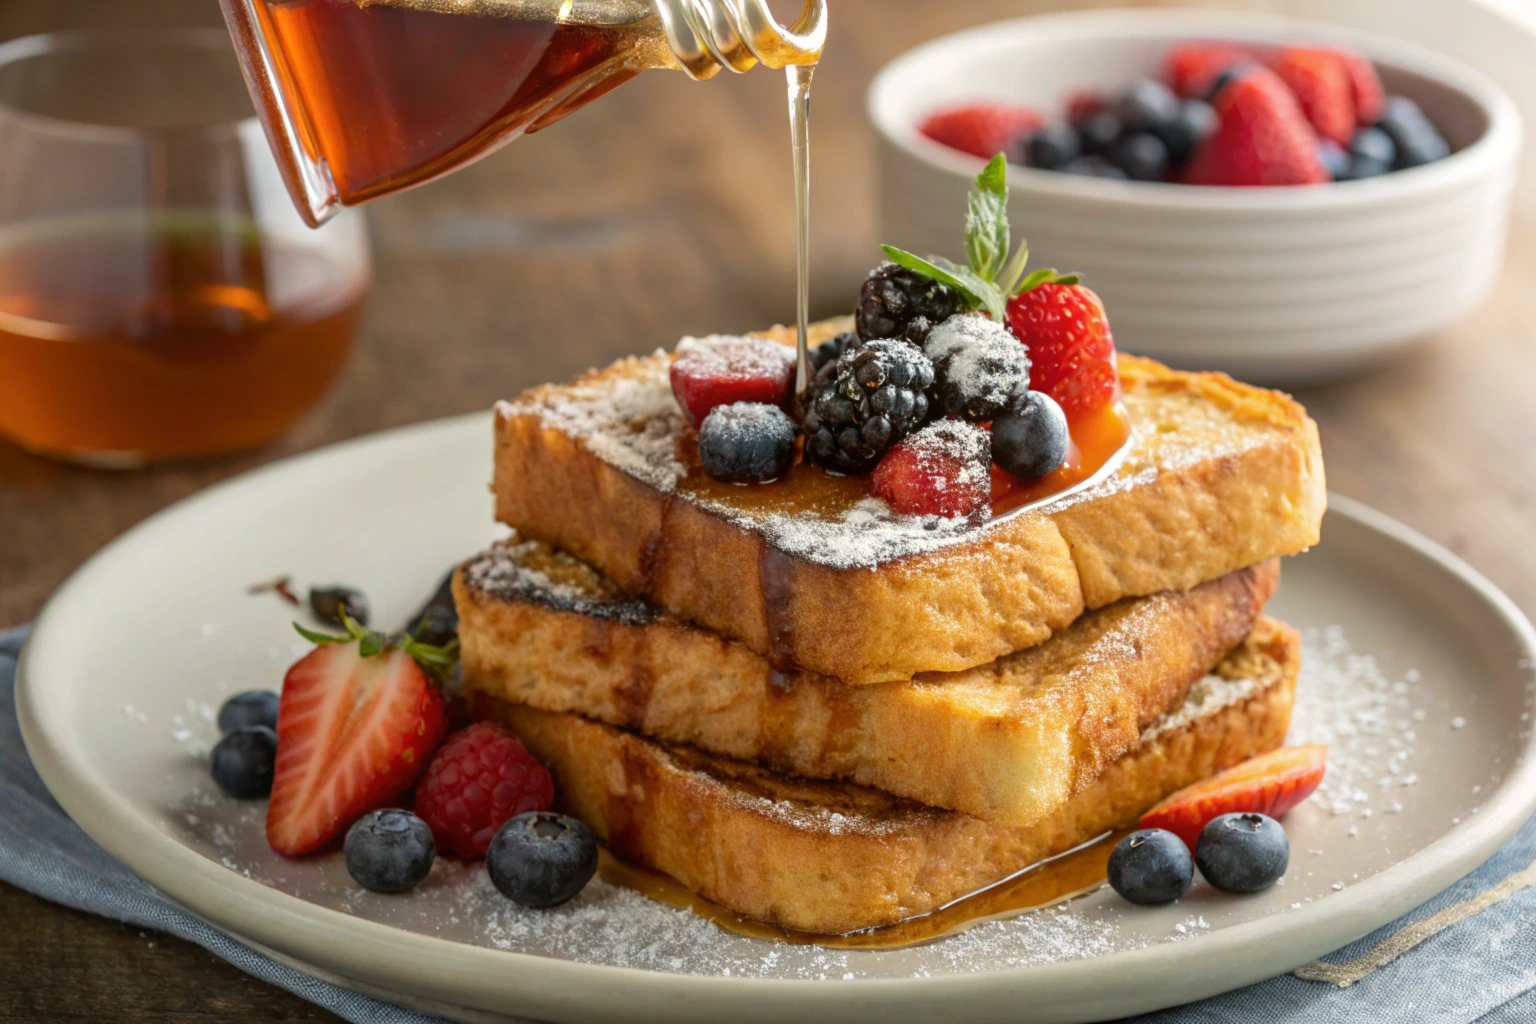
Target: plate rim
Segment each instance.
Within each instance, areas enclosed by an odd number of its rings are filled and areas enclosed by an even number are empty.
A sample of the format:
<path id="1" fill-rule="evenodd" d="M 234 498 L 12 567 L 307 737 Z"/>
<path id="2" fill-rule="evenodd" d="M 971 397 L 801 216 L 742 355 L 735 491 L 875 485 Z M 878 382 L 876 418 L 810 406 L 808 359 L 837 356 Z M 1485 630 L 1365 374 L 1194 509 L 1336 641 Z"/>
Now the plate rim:
<path id="1" fill-rule="evenodd" d="M 108 853 L 199 917 L 327 972 L 393 991 L 408 977 L 410 990 L 444 1003 L 487 1012 L 569 1019 L 618 1008 L 650 1020 L 708 1019 L 726 1011 L 743 1020 L 769 1020 L 789 1011 L 826 1018 L 877 1011 L 893 1019 L 930 1019 L 934 1013 L 1006 1014 L 1026 991 L 1042 1020 L 1090 1020 L 1158 1009 L 1225 992 L 1293 969 L 1392 921 L 1479 866 L 1525 823 L 1536 808 L 1536 733 L 1527 736 L 1511 769 L 1480 811 L 1406 859 L 1303 909 L 1221 928 L 1222 943 L 1192 940 L 1046 964 L 915 978 L 862 979 L 842 985 L 819 980 L 700 976 L 592 964 L 462 943 L 353 917 L 250 880 L 174 840 L 97 786 L 87 758 L 73 758 L 59 709 L 49 707 L 38 680 L 66 628 L 71 602 L 122 557 L 176 519 L 271 479 L 408 441 L 459 440 L 459 433 L 486 429 L 482 412 L 384 430 L 277 461 L 209 487 L 158 512 L 105 546 L 67 579 L 44 606 L 17 666 L 16 701 L 22 736 L 35 768 L 62 807 Z M 1388 538 L 1455 576 L 1490 611 L 1527 658 L 1536 658 L 1536 629 L 1511 599 L 1458 556 L 1411 528 L 1361 503 L 1330 492 L 1328 512 Z M 1284 933 L 1308 955 L 1275 960 L 1255 954 Z M 1089 985 L 1108 963 L 1114 967 L 1118 993 Z M 1189 942 L 1201 951 L 1200 970 L 1185 970 Z"/>

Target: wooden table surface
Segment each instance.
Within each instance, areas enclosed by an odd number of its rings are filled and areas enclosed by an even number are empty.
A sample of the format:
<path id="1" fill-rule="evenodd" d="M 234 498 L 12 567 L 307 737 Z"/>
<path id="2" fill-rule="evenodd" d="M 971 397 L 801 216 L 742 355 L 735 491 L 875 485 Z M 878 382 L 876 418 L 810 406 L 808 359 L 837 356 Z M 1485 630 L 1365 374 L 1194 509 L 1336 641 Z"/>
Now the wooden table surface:
<path id="1" fill-rule="evenodd" d="M 487 407 L 497 398 L 690 333 L 744 330 L 790 317 L 793 293 L 792 205 L 782 79 L 762 71 L 698 86 L 680 75 L 648 74 L 556 127 L 439 183 L 370 207 L 378 272 L 358 350 L 335 391 L 284 439 L 257 452 L 213 463 L 114 475 L 55 465 L 0 444 L 0 626 L 26 622 L 64 576 L 110 539 L 154 511 L 218 480 L 297 451 L 396 425 Z M 1507 267 L 1491 301 L 1424 349 L 1371 375 L 1300 394 L 1321 426 L 1330 484 L 1417 527 L 1477 565 L 1529 612 L 1536 610 L 1535 403 L 1536 353 L 1528 326 L 1536 322 L 1536 224 L 1514 225 Z M 294 997 L 255 982 L 195 946 L 55 907 L 0 885 L 0 1021 L 227 1020 L 315 1021 L 334 1018 Z M 814 122 L 814 314 L 842 312 L 875 257 L 871 133 L 862 121 L 862 87 L 878 64 L 927 36 L 1052 4 L 1035 0 L 836 0 L 828 61 L 817 74 Z M 175 23 L 219 24 L 213 0 L 7 0 L 0 4 L 0 38 L 65 27 L 140 23 L 148 12 Z"/>

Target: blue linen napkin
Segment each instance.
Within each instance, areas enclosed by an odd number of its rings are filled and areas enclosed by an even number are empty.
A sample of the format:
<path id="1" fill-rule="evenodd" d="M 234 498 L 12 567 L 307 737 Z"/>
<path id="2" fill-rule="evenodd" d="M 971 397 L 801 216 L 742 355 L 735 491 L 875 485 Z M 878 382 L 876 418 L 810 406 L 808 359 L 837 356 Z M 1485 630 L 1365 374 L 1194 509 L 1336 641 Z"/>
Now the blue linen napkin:
<path id="1" fill-rule="evenodd" d="M 1536 1020 L 1536 845 L 1535 818 L 1487 863 L 1434 899 L 1374 933 L 1288 975 L 1190 1005 L 1137 1018 L 1137 1024 L 1232 1024 L 1260 1020 L 1282 1024 L 1513 1024 Z M 192 941 L 251 975 L 280 987 L 357 1024 L 434 1024 L 435 1020 L 323 982 L 269 959 L 200 920 L 114 860 L 73 823 L 47 792 L 25 753 L 14 711 L 15 661 L 27 633 L 24 627 L 0 632 L 0 879 L 53 902 Z"/>

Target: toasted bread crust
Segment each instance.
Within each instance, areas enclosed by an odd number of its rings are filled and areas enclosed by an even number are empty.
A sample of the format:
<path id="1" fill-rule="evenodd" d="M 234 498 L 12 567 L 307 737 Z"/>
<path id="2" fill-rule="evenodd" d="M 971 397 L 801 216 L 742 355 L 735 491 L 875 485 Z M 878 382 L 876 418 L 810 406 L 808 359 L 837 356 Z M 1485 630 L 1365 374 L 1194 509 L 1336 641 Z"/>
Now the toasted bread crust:
<path id="1" fill-rule="evenodd" d="M 1126 463 L 1104 483 L 1044 509 L 997 520 L 946 546 L 851 569 L 782 554 L 757 531 L 613 465 L 546 413 L 575 393 L 590 395 L 627 387 L 663 387 L 669 357 L 660 353 L 587 373 L 569 384 L 532 389 L 496 415 L 496 518 L 595 565 L 628 593 L 646 596 L 680 616 L 741 641 L 783 668 L 795 666 L 857 684 L 906 679 L 927 671 L 958 672 L 1039 643 L 1089 609 L 1120 599 L 1190 586 L 1315 543 L 1326 498 L 1316 427 L 1299 406 L 1285 395 L 1232 382 L 1226 375 L 1179 373 L 1144 359 L 1120 358 L 1133 435 Z M 841 319 L 817 325 L 817 340 L 848 327 Z"/>
<path id="2" fill-rule="evenodd" d="M 1137 748 L 1115 762 L 1056 814 L 1028 828 L 1011 830 L 958 812 L 930 808 L 855 785 L 798 780 L 749 765 L 658 743 L 569 714 L 541 711 L 477 695 L 476 712 L 511 726 L 553 772 L 565 809 L 585 821 L 621 857 L 666 873 L 697 893 L 743 915 L 804 932 L 836 934 L 895 922 L 933 909 L 1113 828 L 1131 824 L 1139 813 L 1173 791 L 1282 743 L 1291 713 L 1300 642 L 1288 627 L 1265 619 L 1221 670 L 1257 681 L 1242 699 L 1184 722 L 1176 711 Z"/>
<path id="3" fill-rule="evenodd" d="M 671 743 L 682 743 L 809 778 L 846 780 L 1011 826 L 1027 826 L 1053 813 L 1137 742 L 1142 729 L 1183 699 L 1189 688 L 1247 637 L 1280 579 L 1275 559 L 1181 592 L 1128 599 L 1083 617 L 1041 645 L 962 672 L 859 687 L 807 672 L 780 673 L 747 647 L 617 596 L 616 589 L 585 564 L 531 541 L 506 546 L 473 560 L 454 576 L 465 684 L 472 691 L 549 711 L 573 712 Z"/>

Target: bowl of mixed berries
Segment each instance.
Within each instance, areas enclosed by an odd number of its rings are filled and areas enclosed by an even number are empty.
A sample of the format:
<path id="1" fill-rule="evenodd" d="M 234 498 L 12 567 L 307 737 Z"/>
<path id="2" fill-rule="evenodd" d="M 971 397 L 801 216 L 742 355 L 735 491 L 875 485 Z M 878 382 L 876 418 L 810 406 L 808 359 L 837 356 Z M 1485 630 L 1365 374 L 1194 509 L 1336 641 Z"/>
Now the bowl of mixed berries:
<path id="1" fill-rule="evenodd" d="M 1040 259 L 1084 271 L 1113 309 L 1122 344 L 1180 366 L 1217 368 L 1268 381 L 1293 382 L 1345 373 L 1430 336 L 1471 310 L 1490 290 L 1501 264 L 1521 139 L 1519 116 L 1507 94 L 1480 73 L 1451 59 L 1386 37 L 1281 16 L 1155 8 L 1054 14 L 993 24 L 933 41 L 892 61 L 869 87 L 869 112 L 880 137 L 881 234 L 913 249 L 944 251 L 943 215 L 984 162 L 1001 152 L 1008 164 L 1011 215 Z"/>

